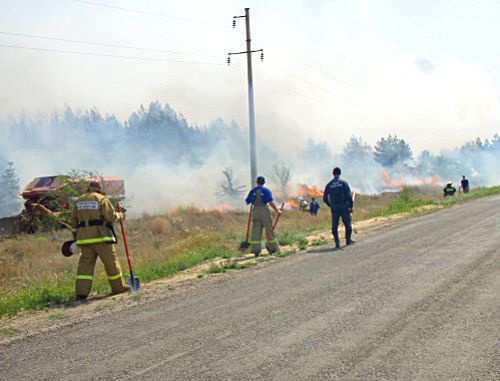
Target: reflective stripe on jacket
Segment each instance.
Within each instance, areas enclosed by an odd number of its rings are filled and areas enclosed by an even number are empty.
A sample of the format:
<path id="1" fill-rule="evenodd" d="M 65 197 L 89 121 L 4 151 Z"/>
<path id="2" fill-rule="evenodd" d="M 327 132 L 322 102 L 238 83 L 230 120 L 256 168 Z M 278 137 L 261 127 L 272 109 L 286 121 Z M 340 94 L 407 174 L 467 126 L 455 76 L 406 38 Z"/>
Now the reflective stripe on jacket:
<path id="1" fill-rule="evenodd" d="M 116 219 L 116 214 L 113 206 L 107 197 L 97 192 L 87 192 L 77 199 L 73 207 L 71 224 L 73 229 L 77 229 L 76 234 L 76 242 L 78 246 L 100 243 L 117 243 L 111 226 Z M 94 222 L 102 220 L 101 224 Z"/>

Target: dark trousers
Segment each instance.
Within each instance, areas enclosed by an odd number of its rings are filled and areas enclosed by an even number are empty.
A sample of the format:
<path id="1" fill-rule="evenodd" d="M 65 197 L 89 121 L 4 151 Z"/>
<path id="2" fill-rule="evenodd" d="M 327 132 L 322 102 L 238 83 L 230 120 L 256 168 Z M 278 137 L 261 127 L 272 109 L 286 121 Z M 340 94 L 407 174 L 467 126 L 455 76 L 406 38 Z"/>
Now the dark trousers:
<path id="1" fill-rule="evenodd" d="M 346 239 L 349 243 L 352 233 L 352 224 L 351 215 L 349 209 L 345 208 L 339 209 L 335 209 L 331 208 L 332 216 L 332 233 L 334 237 L 336 243 L 340 242 L 339 238 L 338 229 L 340 220 L 341 218 L 345 228 L 345 233 Z"/>

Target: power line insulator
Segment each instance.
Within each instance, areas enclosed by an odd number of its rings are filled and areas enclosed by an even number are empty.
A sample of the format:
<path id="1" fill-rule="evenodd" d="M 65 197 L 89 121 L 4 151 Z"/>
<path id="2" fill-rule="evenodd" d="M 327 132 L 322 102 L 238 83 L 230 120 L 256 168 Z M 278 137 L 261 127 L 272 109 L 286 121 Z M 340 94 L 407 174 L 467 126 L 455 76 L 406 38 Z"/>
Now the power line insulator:
<path id="1" fill-rule="evenodd" d="M 227 63 L 229 67 L 230 64 L 230 56 L 227 57 Z"/>
<path id="2" fill-rule="evenodd" d="M 261 62 L 263 62 L 264 58 L 264 54 L 262 51 L 260 56 Z"/>
<path id="3" fill-rule="evenodd" d="M 233 28 L 237 27 L 236 26 L 236 21 L 237 20 L 233 19 L 232 24 Z"/>

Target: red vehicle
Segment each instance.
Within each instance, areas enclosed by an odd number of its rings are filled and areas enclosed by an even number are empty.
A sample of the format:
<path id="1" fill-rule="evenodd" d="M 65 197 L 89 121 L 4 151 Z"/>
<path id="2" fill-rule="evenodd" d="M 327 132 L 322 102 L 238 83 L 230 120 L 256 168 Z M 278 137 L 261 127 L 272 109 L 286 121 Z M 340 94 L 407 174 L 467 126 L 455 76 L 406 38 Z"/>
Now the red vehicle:
<path id="1" fill-rule="evenodd" d="M 41 225 L 42 217 L 49 216 L 54 227 L 69 227 L 68 222 L 68 212 L 73 201 L 86 190 L 90 181 L 97 181 L 101 183 L 101 189 L 112 199 L 120 199 L 124 197 L 125 193 L 124 180 L 119 177 L 80 178 L 76 179 L 69 176 L 58 175 L 50 176 L 37 177 L 27 184 L 21 194 L 25 201 L 23 212 L 17 216 L 0 219 L 0 238 L 21 232 L 32 233 L 38 230 Z"/>
<path id="2" fill-rule="evenodd" d="M 119 177 L 110 177 L 86 178 L 75 180 L 67 176 L 51 176 L 37 177 L 26 185 L 22 193 L 22 197 L 26 200 L 25 205 L 27 211 L 36 204 L 41 205 L 55 212 L 61 209 L 69 209 L 73 197 L 84 192 L 90 181 L 97 181 L 101 183 L 101 187 L 109 196 L 123 197 L 125 193 L 124 180 Z"/>

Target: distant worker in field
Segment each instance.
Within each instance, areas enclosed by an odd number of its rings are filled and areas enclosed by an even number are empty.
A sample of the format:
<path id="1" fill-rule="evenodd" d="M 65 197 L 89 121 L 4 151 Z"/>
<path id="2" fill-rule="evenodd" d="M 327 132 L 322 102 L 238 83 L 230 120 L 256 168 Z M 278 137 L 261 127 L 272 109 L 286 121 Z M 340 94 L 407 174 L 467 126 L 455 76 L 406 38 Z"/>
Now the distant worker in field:
<path id="1" fill-rule="evenodd" d="M 113 294 L 118 294 L 130 290 L 123 281 L 121 268 L 115 250 L 116 238 L 113 223 L 124 219 L 124 214 L 115 212 L 113 205 L 105 195 L 98 182 L 92 181 L 89 185 L 87 192 L 78 198 L 73 206 L 71 222 L 74 238 L 81 249 L 81 254 L 78 265 L 76 279 L 76 292 L 77 300 L 86 300 L 91 290 L 97 256 L 103 263 Z"/>
<path id="2" fill-rule="evenodd" d="M 319 203 L 316 201 L 314 197 L 313 197 L 310 204 L 309 211 L 311 215 L 317 215 L 320 207 Z"/>
<path id="3" fill-rule="evenodd" d="M 334 237 L 336 250 L 337 249 L 341 248 L 338 230 L 339 222 L 341 218 L 345 228 L 346 245 L 350 245 L 354 243 L 352 239 L 352 220 L 351 215 L 353 212 L 353 197 L 348 183 L 340 179 L 341 169 L 337 167 L 333 171 L 334 178 L 326 185 L 323 196 L 323 201 L 331 208 L 332 218 L 332 233 Z"/>
<path id="4" fill-rule="evenodd" d="M 445 187 L 443 188 L 444 196 L 445 197 L 450 196 L 454 196 L 456 189 L 457 188 L 453 187 L 452 183 L 447 183 Z"/>
<path id="5" fill-rule="evenodd" d="M 466 178 L 464 174 L 462 177 L 461 184 L 459 190 L 459 192 L 461 188 L 463 191 L 463 193 L 468 193 L 469 191 L 469 182 Z"/>
<path id="6" fill-rule="evenodd" d="M 271 190 L 264 186 L 265 182 L 265 178 L 260 175 L 257 179 L 257 186 L 252 189 L 245 200 L 247 204 L 251 204 L 254 206 L 253 213 L 251 239 L 250 241 L 252 253 L 256 256 L 260 256 L 262 247 L 262 232 L 264 228 L 266 230 L 267 242 L 266 246 L 271 254 L 279 251 L 279 247 L 278 242 L 272 230 L 273 223 L 271 214 L 267 204 L 277 213 L 281 215 L 281 211 L 276 206 L 273 200 L 273 196 Z"/>
<path id="7" fill-rule="evenodd" d="M 299 201 L 300 209 L 305 212 L 308 211 L 309 208 L 307 207 L 309 206 L 307 201 L 301 196 L 300 195 L 298 199 Z"/>

